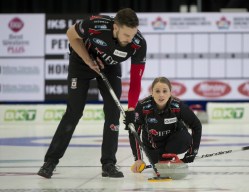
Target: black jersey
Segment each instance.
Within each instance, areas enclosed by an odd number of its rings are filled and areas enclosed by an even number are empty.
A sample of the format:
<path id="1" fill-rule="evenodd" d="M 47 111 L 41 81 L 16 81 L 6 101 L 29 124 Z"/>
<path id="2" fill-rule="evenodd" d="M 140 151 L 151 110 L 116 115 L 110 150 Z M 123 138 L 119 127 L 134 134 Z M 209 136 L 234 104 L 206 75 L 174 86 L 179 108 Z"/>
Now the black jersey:
<path id="1" fill-rule="evenodd" d="M 142 132 L 142 140 L 145 146 L 152 148 L 159 148 L 164 147 L 167 140 L 170 136 L 172 134 L 179 128 L 178 123 L 181 123 L 181 127 L 185 125 L 192 130 L 193 144 L 192 148 L 197 149 L 199 148 L 201 138 L 202 130 L 202 126 L 200 121 L 189 107 L 181 101 L 173 97 L 171 97 L 164 110 L 161 111 L 157 110 L 156 104 L 151 95 L 143 100 L 138 102 L 135 110 L 136 120 L 135 127 L 139 134 Z M 130 139 L 131 147 L 134 155 L 139 153 L 137 146 L 133 139 Z"/>
<path id="2" fill-rule="evenodd" d="M 97 16 L 92 16 L 88 19 L 82 20 L 75 25 L 75 28 L 79 36 L 82 37 L 88 51 L 90 55 L 96 58 L 97 56 L 101 59 L 104 64 L 109 65 L 114 65 L 121 62 L 125 61 L 129 58 L 131 58 L 131 64 L 145 64 L 146 58 L 146 52 L 147 48 L 146 46 L 146 42 L 139 30 L 132 40 L 133 41 L 124 47 L 120 46 L 117 40 L 113 36 L 113 30 L 114 18 L 107 16 L 103 16 L 99 15 Z"/>

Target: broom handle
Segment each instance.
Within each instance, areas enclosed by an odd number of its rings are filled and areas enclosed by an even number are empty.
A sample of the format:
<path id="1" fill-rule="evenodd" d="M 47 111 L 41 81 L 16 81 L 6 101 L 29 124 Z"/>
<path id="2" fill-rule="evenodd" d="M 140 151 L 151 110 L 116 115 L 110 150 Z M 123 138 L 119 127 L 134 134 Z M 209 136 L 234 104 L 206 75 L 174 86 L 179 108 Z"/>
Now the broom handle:
<path id="1" fill-rule="evenodd" d="M 238 149 L 230 150 L 221 151 L 213 153 L 204 154 L 200 156 L 196 156 L 196 159 L 200 159 L 205 158 L 216 156 L 227 154 L 231 154 L 230 153 L 242 151 L 249 150 L 249 146 L 246 146 Z"/>

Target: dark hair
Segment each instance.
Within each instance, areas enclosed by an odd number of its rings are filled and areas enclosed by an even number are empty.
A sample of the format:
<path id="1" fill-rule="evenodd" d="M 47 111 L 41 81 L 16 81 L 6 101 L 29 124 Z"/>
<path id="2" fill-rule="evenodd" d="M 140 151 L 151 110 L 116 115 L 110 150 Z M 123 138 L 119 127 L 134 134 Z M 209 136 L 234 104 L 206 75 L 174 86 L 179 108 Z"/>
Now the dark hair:
<path id="1" fill-rule="evenodd" d="M 171 92 L 172 88 L 172 86 L 169 80 L 170 79 L 168 79 L 165 77 L 157 77 L 157 79 L 156 77 L 152 83 L 152 91 L 156 83 L 158 83 L 158 82 L 167 84 Z"/>
<path id="2" fill-rule="evenodd" d="M 130 8 L 126 8 L 119 10 L 116 15 L 114 19 L 114 22 L 119 25 L 123 26 L 124 25 L 128 27 L 133 28 L 137 27 L 139 25 L 139 21 L 137 16 L 135 12 Z"/>

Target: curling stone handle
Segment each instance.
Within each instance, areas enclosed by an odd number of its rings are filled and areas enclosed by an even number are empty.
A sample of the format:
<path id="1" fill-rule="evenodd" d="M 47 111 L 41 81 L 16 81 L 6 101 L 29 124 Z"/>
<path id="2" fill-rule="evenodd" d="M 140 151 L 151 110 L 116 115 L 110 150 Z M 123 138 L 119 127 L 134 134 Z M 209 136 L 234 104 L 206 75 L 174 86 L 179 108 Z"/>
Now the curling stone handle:
<path id="1" fill-rule="evenodd" d="M 173 158 L 176 160 L 174 161 L 179 161 L 179 159 L 177 155 L 175 154 L 168 153 L 166 154 L 162 154 L 162 157 L 166 159 L 169 158 Z"/>

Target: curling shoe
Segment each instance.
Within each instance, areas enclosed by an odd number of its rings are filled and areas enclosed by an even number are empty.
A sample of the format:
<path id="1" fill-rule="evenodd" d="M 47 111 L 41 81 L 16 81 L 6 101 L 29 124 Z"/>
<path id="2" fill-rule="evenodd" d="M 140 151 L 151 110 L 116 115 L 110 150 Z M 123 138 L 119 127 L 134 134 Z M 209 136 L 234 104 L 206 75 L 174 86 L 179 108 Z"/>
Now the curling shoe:
<path id="1" fill-rule="evenodd" d="M 57 164 L 55 162 L 51 161 L 46 161 L 48 162 L 45 162 L 38 172 L 37 174 L 40 176 L 50 179 L 53 174 L 53 170 L 54 171 Z"/>
<path id="2" fill-rule="evenodd" d="M 110 163 L 102 165 L 102 177 L 106 177 L 119 178 L 124 177 L 123 173 L 120 171 L 118 171 L 118 169 L 114 164 Z"/>

